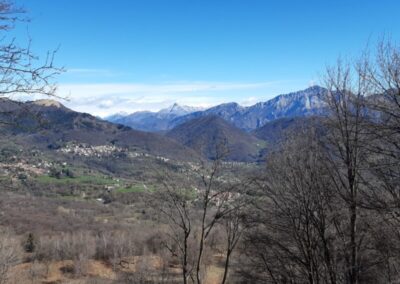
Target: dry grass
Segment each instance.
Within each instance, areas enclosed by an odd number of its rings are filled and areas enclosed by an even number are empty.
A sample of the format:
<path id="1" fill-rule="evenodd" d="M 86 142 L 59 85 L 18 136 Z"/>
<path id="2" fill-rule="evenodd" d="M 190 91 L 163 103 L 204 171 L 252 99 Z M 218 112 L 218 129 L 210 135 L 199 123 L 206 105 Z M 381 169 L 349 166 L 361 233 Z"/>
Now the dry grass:
<path id="1" fill-rule="evenodd" d="M 34 264 L 32 263 L 24 263 L 16 266 L 11 269 L 8 283 L 30 283 L 37 284 L 41 283 L 45 284 L 60 283 L 83 283 L 92 278 L 98 278 L 108 280 L 116 280 L 117 276 L 108 265 L 103 262 L 93 260 L 89 261 L 86 276 L 76 276 L 72 273 L 67 272 L 69 269 L 73 269 L 74 265 L 73 261 L 67 260 L 63 261 L 57 261 L 48 264 L 48 269 L 46 274 L 46 263 L 39 263 L 36 268 L 33 268 Z M 34 277 L 32 277 L 32 269 L 36 269 L 39 273 Z"/>
<path id="2" fill-rule="evenodd" d="M 31 263 L 33 262 L 19 264 L 15 266 L 10 270 L 8 283 L 13 284 L 26 283 L 39 284 L 72 283 L 77 284 L 82 283 L 97 283 L 89 281 L 96 279 L 118 283 L 118 274 L 112 270 L 111 266 L 105 262 L 93 260 L 89 261 L 85 275 L 78 276 L 73 274 L 74 261 L 69 260 L 55 261 L 48 264 L 44 263 Z M 124 259 L 124 266 L 119 268 L 119 272 L 129 273 L 142 272 L 147 273 L 156 272 L 162 270 L 165 263 L 161 257 L 153 255 L 148 256 L 137 256 Z M 223 269 L 214 265 L 208 266 L 205 284 L 219 284 L 222 277 Z M 180 270 L 173 267 L 168 267 L 168 274 L 174 275 L 174 279 L 180 279 Z M 35 269 L 35 273 L 31 272 Z"/>
<path id="3" fill-rule="evenodd" d="M 157 283 L 162 276 L 171 281 L 162 283 L 180 283 L 181 271 L 170 259 L 170 253 L 164 252 L 161 243 L 165 225 L 156 223 L 152 220 L 132 220 L 128 219 L 140 208 L 118 204 L 107 206 L 93 202 L 66 200 L 37 196 L 22 195 L 9 192 L 3 192 L 0 204 L 1 225 L 8 227 L 14 231 L 18 240 L 18 246 L 22 245 L 29 233 L 33 232 L 35 243 L 35 252 L 31 254 L 25 253 L 21 259 L 23 263 L 13 266 L 9 272 L 9 284 L 29 283 L 34 284 L 77 283 L 100 284 L 131 283 L 120 277 L 139 277 L 151 279 Z M 217 284 L 223 273 L 218 255 L 214 255 L 207 271 L 205 284 Z M 151 212 L 149 208 L 145 212 Z"/>

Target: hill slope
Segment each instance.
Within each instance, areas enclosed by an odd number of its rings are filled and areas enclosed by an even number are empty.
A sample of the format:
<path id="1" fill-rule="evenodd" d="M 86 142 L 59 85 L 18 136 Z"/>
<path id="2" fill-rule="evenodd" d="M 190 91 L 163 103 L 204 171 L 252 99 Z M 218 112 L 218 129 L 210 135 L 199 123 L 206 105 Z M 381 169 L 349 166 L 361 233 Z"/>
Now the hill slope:
<path id="1" fill-rule="evenodd" d="M 0 130 L 3 135 L 7 135 L 13 139 L 43 148 L 56 148 L 68 142 L 86 143 L 92 145 L 104 145 L 111 144 L 122 147 L 137 148 L 145 152 L 166 157 L 185 160 L 196 155 L 194 151 L 180 144 L 173 140 L 158 134 L 138 131 L 125 126 L 111 123 L 97 118 L 89 114 L 76 112 L 69 109 L 57 102 L 48 100 L 22 103 L 13 101 L 6 99 L 0 99 Z"/>
<path id="2" fill-rule="evenodd" d="M 172 138 L 186 146 L 192 148 L 203 156 L 211 159 L 215 158 L 216 154 L 217 148 L 224 144 L 227 147 L 228 153 L 226 160 L 237 161 L 245 161 L 247 162 L 259 160 L 260 151 L 264 143 L 250 134 L 243 131 L 232 125 L 216 115 L 210 115 L 193 119 L 176 127 L 167 133 L 167 136 Z"/>
<path id="3" fill-rule="evenodd" d="M 317 130 L 319 135 L 324 135 L 322 123 L 323 118 L 316 116 L 312 116 L 310 117 L 301 117 L 283 118 L 272 121 L 267 123 L 263 126 L 251 132 L 254 136 L 266 142 L 267 150 L 270 150 L 277 146 L 281 142 L 283 142 L 286 138 L 292 134 L 297 133 L 302 129 L 306 129 L 310 127 L 315 127 Z"/>

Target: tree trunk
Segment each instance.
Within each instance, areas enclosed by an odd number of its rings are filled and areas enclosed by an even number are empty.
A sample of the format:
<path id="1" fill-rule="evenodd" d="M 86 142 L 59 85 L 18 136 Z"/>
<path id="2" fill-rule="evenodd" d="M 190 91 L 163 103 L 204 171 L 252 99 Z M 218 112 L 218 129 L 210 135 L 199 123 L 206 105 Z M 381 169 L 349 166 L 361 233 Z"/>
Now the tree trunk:
<path id="1" fill-rule="evenodd" d="M 224 269 L 224 273 L 223 278 L 221 282 L 221 284 L 225 284 L 225 281 L 226 283 L 228 273 L 230 260 L 231 250 L 228 248 L 225 261 Z"/>

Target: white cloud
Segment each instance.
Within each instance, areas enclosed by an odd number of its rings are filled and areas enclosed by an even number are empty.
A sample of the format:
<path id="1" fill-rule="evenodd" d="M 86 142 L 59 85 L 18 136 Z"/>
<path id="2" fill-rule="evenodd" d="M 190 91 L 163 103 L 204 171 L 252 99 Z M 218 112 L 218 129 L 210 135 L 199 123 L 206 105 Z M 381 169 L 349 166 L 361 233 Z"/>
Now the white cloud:
<path id="1" fill-rule="evenodd" d="M 155 84 L 141 84 L 137 83 L 127 84 L 108 83 L 84 84 L 63 84 L 59 85 L 58 96 L 69 99 L 62 102 L 66 106 L 77 111 L 90 113 L 94 115 L 105 116 L 119 112 L 124 112 L 131 113 L 137 111 L 147 110 L 154 111 L 167 107 L 176 102 L 180 104 L 199 107 L 210 107 L 222 103 L 235 101 L 245 105 L 251 105 L 257 102 L 271 98 L 265 95 L 277 94 L 276 90 L 287 84 L 287 81 L 276 81 L 272 82 L 239 83 L 235 82 L 174 82 Z M 29 99 L 41 99 L 40 95 Z M 84 72 L 86 69 L 80 70 Z"/>
<path id="2" fill-rule="evenodd" d="M 98 106 L 99 108 L 108 109 L 112 107 L 115 103 L 113 100 L 103 100 L 99 102 Z"/>

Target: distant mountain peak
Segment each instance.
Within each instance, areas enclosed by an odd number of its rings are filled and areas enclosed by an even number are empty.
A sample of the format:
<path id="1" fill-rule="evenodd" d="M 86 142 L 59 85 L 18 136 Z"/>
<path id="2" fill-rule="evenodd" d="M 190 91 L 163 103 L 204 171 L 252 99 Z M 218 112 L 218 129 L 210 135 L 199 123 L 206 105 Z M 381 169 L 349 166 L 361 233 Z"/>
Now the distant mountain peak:
<path id="1" fill-rule="evenodd" d="M 181 105 L 176 102 L 174 104 L 164 109 L 162 109 L 157 113 L 162 114 L 169 114 L 182 115 L 197 111 L 202 110 L 202 108 L 194 107 L 183 105 Z"/>
<path id="2" fill-rule="evenodd" d="M 202 110 L 204 110 L 201 108 L 182 105 L 175 103 L 166 108 L 162 109 L 158 112 L 146 111 L 138 111 L 127 115 L 115 114 L 104 118 L 112 122 L 125 125 L 131 127 L 135 129 L 153 132 L 154 131 L 160 131 L 169 130 L 168 125 L 171 120 L 177 117 L 183 116 L 195 112 Z"/>
<path id="3" fill-rule="evenodd" d="M 222 106 L 227 107 L 239 108 L 241 107 L 238 103 L 234 102 L 229 102 L 227 103 L 223 103 L 218 106 Z"/>
<path id="4" fill-rule="evenodd" d="M 326 91 L 326 89 L 325 88 L 318 85 L 313 85 L 304 90 L 304 92 L 310 91 L 317 92 Z"/>

